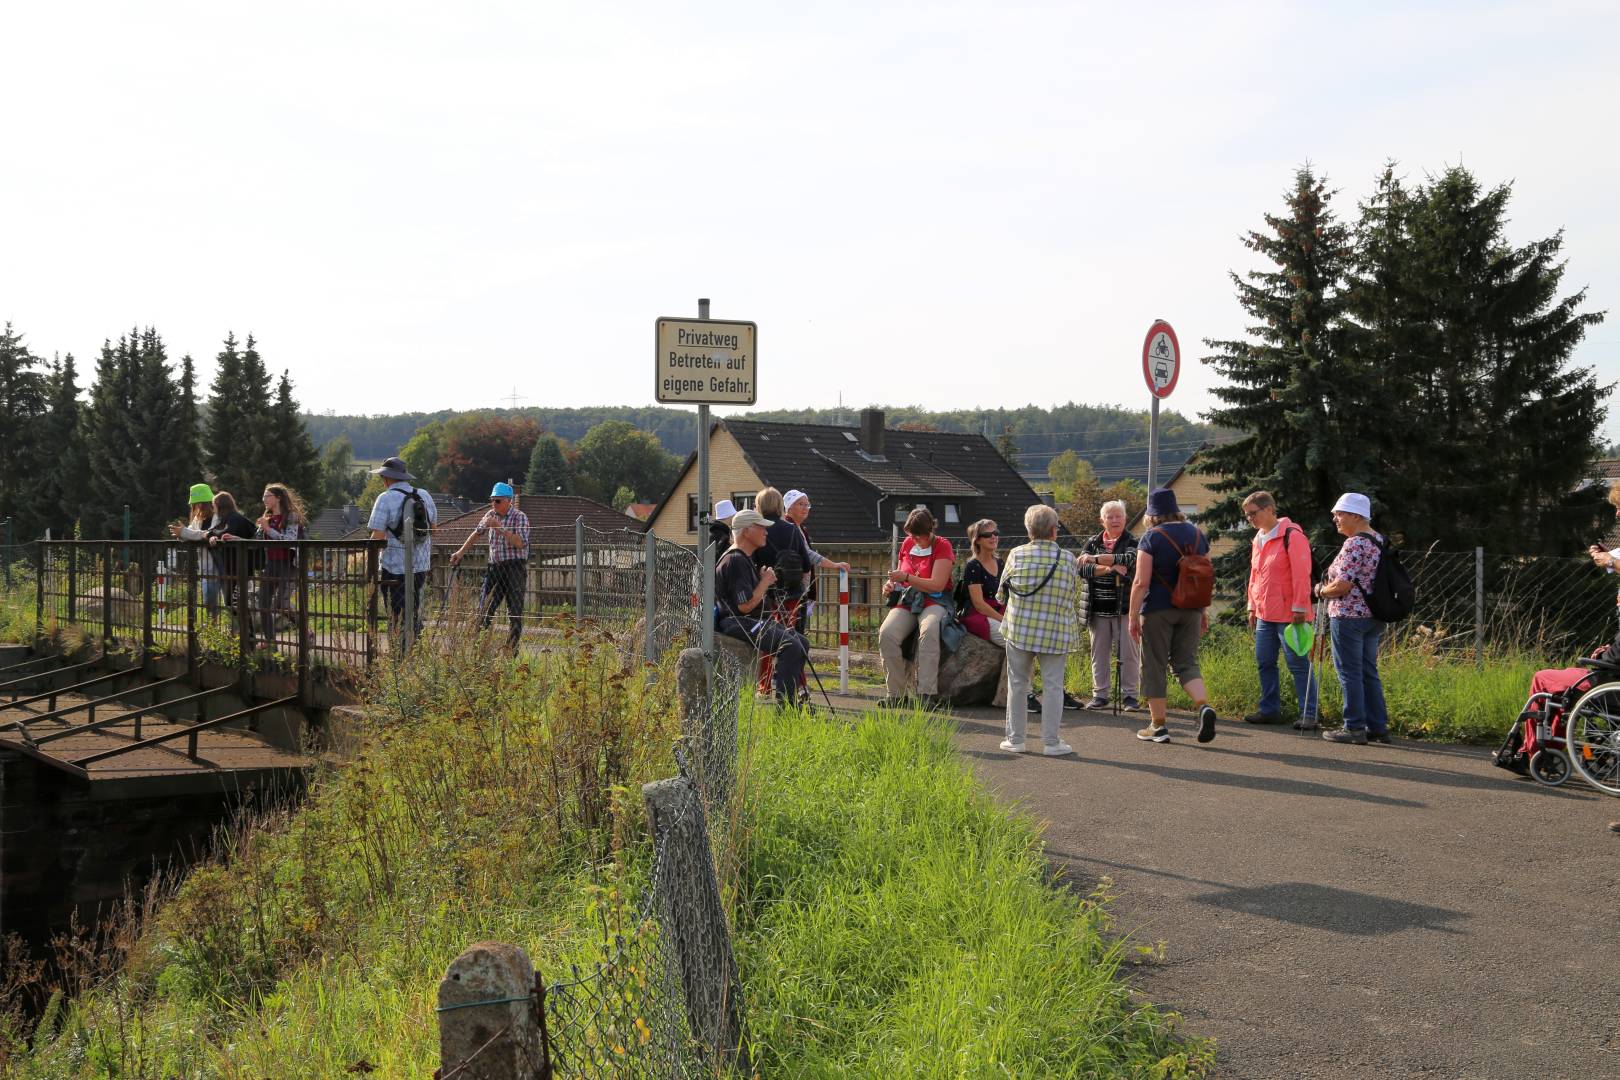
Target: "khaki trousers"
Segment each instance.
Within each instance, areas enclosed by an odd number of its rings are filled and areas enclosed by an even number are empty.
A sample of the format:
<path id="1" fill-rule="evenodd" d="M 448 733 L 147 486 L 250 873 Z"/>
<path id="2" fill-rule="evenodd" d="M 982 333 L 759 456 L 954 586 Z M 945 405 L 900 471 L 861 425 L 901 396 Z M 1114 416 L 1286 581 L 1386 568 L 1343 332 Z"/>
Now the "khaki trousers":
<path id="1" fill-rule="evenodd" d="M 902 697 L 907 691 L 915 670 L 917 694 L 937 695 L 941 649 L 940 630 L 946 616 L 946 609 L 939 605 L 929 605 L 917 616 L 907 609 L 899 607 L 890 610 L 880 627 L 879 644 L 885 671 L 887 695 L 891 698 Z M 918 635 L 915 651 L 915 664 L 907 662 L 902 653 L 902 645 L 915 629 Z"/>

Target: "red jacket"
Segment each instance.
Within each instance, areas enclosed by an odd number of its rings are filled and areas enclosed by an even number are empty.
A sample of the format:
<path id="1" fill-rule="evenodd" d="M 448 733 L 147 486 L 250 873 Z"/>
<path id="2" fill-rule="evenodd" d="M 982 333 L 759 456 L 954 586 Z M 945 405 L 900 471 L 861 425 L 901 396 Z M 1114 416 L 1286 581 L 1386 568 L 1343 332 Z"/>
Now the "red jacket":
<path id="1" fill-rule="evenodd" d="M 1250 576 L 1247 593 L 1249 612 L 1263 621 L 1290 622 L 1296 611 L 1302 611 L 1308 620 L 1314 618 L 1311 603 L 1311 550 L 1307 535 L 1288 518 L 1280 516 L 1269 541 L 1262 545 L 1258 530 L 1251 544 Z M 1286 550 L 1283 537 L 1290 533 Z"/>

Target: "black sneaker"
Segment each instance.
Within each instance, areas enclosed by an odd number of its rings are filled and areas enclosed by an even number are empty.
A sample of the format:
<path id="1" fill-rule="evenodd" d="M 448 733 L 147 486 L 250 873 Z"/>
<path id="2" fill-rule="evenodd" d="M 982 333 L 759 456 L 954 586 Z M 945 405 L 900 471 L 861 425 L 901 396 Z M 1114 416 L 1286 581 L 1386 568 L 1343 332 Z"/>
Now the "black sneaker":
<path id="1" fill-rule="evenodd" d="M 1041 713 L 1041 705 L 1039 697 L 1031 691 L 1027 698 L 1027 712 L 1037 714 Z"/>
<path id="2" fill-rule="evenodd" d="M 1310 719 L 1301 718 L 1295 721 L 1292 726 L 1295 730 L 1306 731 L 1318 730 L 1318 723 L 1314 718 Z"/>
<path id="3" fill-rule="evenodd" d="M 1125 696 L 1121 702 L 1121 708 L 1126 711 L 1141 711 L 1143 708 L 1142 704 L 1134 696 Z"/>
<path id="4" fill-rule="evenodd" d="M 1215 726 L 1217 718 L 1215 710 L 1210 706 L 1206 704 L 1199 710 L 1198 719 L 1198 728 L 1196 741 L 1200 743 L 1209 743 L 1215 736 Z"/>
<path id="5" fill-rule="evenodd" d="M 1387 731 L 1374 733 L 1369 731 L 1367 734 L 1367 742 L 1386 745 L 1393 745 L 1393 740 Z"/>
<path id="6" fill-rule="evenodd" d="M 1083 707 L 1089 710 L 1098 710 L 1107 708 L 1110 703 L 1108 697 L 1097 695 L 1091 698 Z"/>
<path id="7" fill-rule="evenodd" d="M 1369 742 L 1366 730 L 1356 729 L 1339 729 L 1335 730 L 1323 731 L 1320 737 L 1326 741 L 1356 745 L 1365 745 Z"/>
<path id="8" fill-rule="evenodd" d="M 1080 702 L 1078 698 L 1065 690 L 1063 694 L 1063 709 L 1066 711 L 1077 711 L 1088 707 Z"/>
<path id="9" fill-rule="evenodd" d="M 1280 713 L 1274 714 L 1267 714 L 1260 712 L 1254 712 L 1244 716 L 1243 721 L 1250 724 L 1263 725 L 1279 725 L 1285 722 L 1283 717 Z"/>

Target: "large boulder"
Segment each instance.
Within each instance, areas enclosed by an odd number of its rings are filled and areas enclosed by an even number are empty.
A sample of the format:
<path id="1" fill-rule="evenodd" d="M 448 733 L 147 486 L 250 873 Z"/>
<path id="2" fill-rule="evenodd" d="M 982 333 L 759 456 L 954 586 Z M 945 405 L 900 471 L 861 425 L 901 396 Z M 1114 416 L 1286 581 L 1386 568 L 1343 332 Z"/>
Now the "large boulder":
<path id="1" fill-rule="evenodd" d="M 972 634 L 965 634 L 955 651 L 942 659 L 939 675 L 939 696 L 950 704 L 964 706 L 989 704 L 996 694 L 998 684 L 1004 677 L 1005 649 Z"/>

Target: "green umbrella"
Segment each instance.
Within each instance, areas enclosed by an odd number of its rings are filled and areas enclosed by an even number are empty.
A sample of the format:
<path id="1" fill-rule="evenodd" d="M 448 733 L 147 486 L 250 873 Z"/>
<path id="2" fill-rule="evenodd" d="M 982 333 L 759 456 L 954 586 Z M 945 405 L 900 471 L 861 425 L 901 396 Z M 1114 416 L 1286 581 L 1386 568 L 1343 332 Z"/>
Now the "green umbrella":
<path id="1" fill-rule="evenodd" d="M 1298 656 L 1308 656 L 1314 643 L 1315 633 L 1313 626 L 1308 623 L 1290 623 L 1283 632 L 1283 636 L 1286 646 Z"/>

